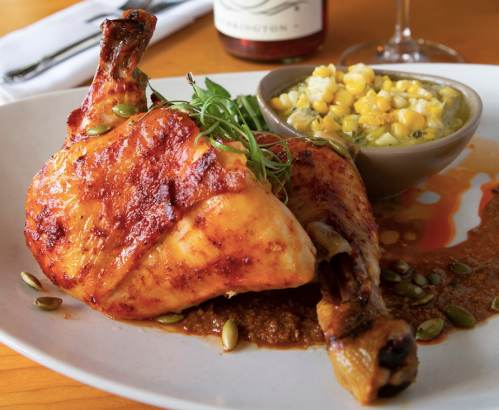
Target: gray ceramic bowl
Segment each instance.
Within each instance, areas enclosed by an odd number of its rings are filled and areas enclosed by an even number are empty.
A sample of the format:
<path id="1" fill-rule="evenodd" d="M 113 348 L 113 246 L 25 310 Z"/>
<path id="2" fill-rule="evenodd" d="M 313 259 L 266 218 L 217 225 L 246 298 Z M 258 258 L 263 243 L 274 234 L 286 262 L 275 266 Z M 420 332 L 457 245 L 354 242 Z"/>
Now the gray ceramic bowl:
<path id="1" fill-rule="evenodd" d="M 436 76 L 385 70 L 374 70 L 376 74 L 387 75 L 391 77 L 413 79 L 448 85 L 460 91 L 468 102 L 470 110 L 470 117 L 463 127 L 454 133 L 441 139 L 407 147 L 358 148 L 355 158 L 355 163 L 363 179 L 370 197 L 377 198 L 392 196 L 402 192 L 408 188 L 422 182 L 432 175 L 439 172 L 453 161 L 466 146 L 474 134 L 479 124 L 482 112 L 482 101 L 476 92 L 464 84 L 448 79 Z M 294 137 L 303 137 L 304 135 L 282 121 L 269 105 L 270 99 L 298 81 L 311 75 L 316 66 L 310 65 L 284 67 L 270 72 L 261 80 L 257 92 L 258 100 L 263 114 L 272 131 L 284 135 Z M 345 67 L 338 68 L 346 71 Z"/>

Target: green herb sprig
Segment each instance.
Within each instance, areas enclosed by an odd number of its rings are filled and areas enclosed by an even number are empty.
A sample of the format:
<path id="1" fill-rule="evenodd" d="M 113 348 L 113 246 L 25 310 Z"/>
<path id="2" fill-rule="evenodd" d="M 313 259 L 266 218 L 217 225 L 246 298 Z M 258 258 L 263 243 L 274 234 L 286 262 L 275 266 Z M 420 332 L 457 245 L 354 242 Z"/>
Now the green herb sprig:
<path id="1" fill-rule="evenodd" d="M 167 104 L 173 104 L 168 107 L 188 114 L 197 123 L 201 130 L 195 140 L 195 146 L 201 137 L 205 136 L 214 147 L 221 150 L 244 154 L 247 158 L 247 166 L 254 172 L 255 176 L 260 182 L 265 183 L 269 180 L 278 186 L 285 193 L 285 203 L 287 203 L 291 189 L 290 175 L 291 167 L 291 154 L 282 137 L 268 131 L 268 127 L 264 120 L 255 97 L 240 95 L 232 100 L 230 93 L 223 87 L 206 78 L 205 82 L 207 89 L 205 90 L 196 85 L 191 73 L 186 76 L 188 82 L 193 88 L 194 93 L 190 102 L 184 101 L 169 101 L 163 95 L 153 88 L 148 80 L 149 87 L 158 99 L 163 101 L 159 104 L 153 106 L 140 118 L 135 123 L 139 122 L 154 109 Z M 277 142 L 266 144 L 258 144 L 253 133 L 268 134 L 277 138 Z M 286 159 L 283 161 L 269 149 L 281 142 L 286 152 Z M 246 149 L 241 150 L 225 145 L 222 141 L 239 141 Z"/>

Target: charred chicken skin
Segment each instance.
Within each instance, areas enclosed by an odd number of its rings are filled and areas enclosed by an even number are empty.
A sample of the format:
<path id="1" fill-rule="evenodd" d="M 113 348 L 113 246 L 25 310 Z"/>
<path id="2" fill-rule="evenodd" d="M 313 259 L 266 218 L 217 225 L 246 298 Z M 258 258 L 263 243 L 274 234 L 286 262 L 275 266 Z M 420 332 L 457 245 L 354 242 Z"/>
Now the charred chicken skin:
<path id="1" fill-rule="evenodd" d="M 318 271 L 323 297 L 317 307 L 319 323 L 324 333 L 330 358 L 338 381 L 358 400 L 367 405 L 379 396 L 390 396 L 402 390 L 415 380 L 418 363 L 415 344 L 411 328 L 403 320 L 395 320 L 390 317 L 379 291 L 379 261 L 380 255 L 377 228 L 363 183 L 354 165 L 327 147 L 317 147 L 307 142 L 296 139 L 288 139 L 286 143 L 293 157 L 291 178 L 292 192 L 287 206 L 306 230 L 317 248 Z M 285 152 L 279 144 L 272 150 L 284 159 Z M 268 142 L 273 138 L 261 136 L 259 142 Z"/>
<path id="2" fill-rule="evenodd" d="M 125 120 L 113 113 L 112 106 L 125 102 L 132 103 L 145 112 L 144 80 L 135 67 L 153 31 L 155 18 L 140 11 L 126 12 L 123 19 L 104 22 L 101 60 L 94 81 L 82 106 L 70 115 L 68 121 L 68 136 L 62 150 L 55 154 L 35 177 L 29 190 L 26 204 L 27 218 L 25 229 L 26 241 L 46 276 L 57 286 L 92 307 L 114 317 L 136 319 L 154 317 L 167 312 L 179 311 L 220 295 L 300 286 L 313 279 L 315 267 L 315 249 L 307 235 L 288 209 L 261 184 L 247 168 L 245 155 L 214 149 L 203 137 L 193 146 L 200 129 L 186 114 L 163 107 L 156 109 L 139 121 L 142 113 Z M 85 130 L 101 123 L 113 128 L 103 135 L 88 137 Z"/>
<path id="3" fill-rule="evenodd" d="M 378 396 L 399 392 L 414 380 L 417 370 L 416 349 L 411 331 L 407 323 L 390 318 L 379 292 L 379 252 L 377 230 L 363 184 L 354 166 L 331 150 L 296 139 L 286 141 L 293 158 L 291 175 L 292 193 L 287 207 L 246 168 L 246 155 L 215 149 L 204 136 L 193 144 L 200 130 L 188 115 L 165 106 L 157 107 L 147 114 L 146 78 L 136 67 L 154 30 L 156 18 L 139 10 L 125 12 L 122 19 L 105 21 L 102 26 L 101 59 L 92 85 L 81 107 L 72 112 L 68 119 L 68 135 L 61 150 L 52 157 L 34 178 L 27 196 L 25 234 L 26 242 L 46 276 L 58 287 L 97 310 L 114 317 L 132 319 L 149 318 L 187 308 L 220 295 L 232 295 L 242 292 L 297 287 L 312 281 L 318 270 L 323 296 L 317 311 L 335 373 L 340 383 L 363 403 L 370 403 Z M 114 105 L 127 103 L 137 107 L 138 113 L 127 119 L 113 113 Z M 86 134 L 91 127 L 107 125 L 109 132 L 96 136 Z M 283 145 L 275 145 L 274 152 L 284 158 Z M 275 137 L 259 136 L 260 142 L 268 142 Z"/>

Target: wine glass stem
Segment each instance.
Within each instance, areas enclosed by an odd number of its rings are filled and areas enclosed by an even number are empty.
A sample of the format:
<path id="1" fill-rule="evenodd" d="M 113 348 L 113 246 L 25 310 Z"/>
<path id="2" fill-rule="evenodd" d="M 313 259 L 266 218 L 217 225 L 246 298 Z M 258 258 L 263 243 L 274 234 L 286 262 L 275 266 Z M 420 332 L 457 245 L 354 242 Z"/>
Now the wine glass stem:
<path id="1" fill-rule="evenodd" d="M 397 0 L 397 19 L 395 27 L 395 31 L 392 37 L 389 41 L 392 44 L 398 44 L 406 42 L 412 42 L 411 32 L 409 24 L 409 14 L 410 0 Z"/>

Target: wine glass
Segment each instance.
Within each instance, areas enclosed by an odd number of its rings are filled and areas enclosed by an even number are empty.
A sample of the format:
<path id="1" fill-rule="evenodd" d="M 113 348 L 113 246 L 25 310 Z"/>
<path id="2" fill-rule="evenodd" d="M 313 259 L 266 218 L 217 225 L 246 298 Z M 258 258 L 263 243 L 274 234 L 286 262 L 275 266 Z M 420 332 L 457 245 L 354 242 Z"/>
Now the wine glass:
<path id="1" fill-rule="evenodd" d="M 393 63 L 436 62 L 443 62 L 464 63 L 463 58 L 454 50 L 444 45 L 437 43 L 421 39 L 413 39 L 409 25 L 409 12 L 410 0 L 397 0 L 397 19 L 393 36 L 388 41 L 374 41 L 362 43 L 353 46 L 344 51 L 339 59 L 339 65 L 343 65 L 347 66 L 358 63 L 372 64 Z"/>

